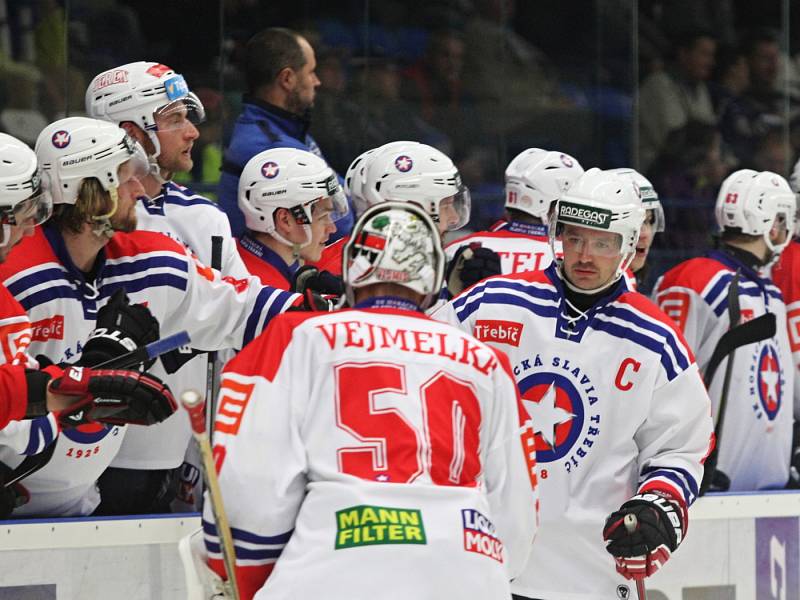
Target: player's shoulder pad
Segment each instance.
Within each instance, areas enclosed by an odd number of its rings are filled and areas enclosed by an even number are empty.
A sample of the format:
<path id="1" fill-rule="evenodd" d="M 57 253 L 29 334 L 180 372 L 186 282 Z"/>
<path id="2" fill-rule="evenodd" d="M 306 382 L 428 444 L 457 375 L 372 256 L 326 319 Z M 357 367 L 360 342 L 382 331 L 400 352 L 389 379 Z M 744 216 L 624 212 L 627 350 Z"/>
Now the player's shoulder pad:
<path id="1" fill-rule="evenodd" d="M 730 278 L 733 272 L 729 267 L 711 258 L 703 257 L 696 257 L 683 262 L 666 272 L 661 279 L 657 293 L 671 287 L 681 287 L 691 289 L 702 296 L 707 292 L 710 284 L 721 277 Z"/>
<path id="2" fill-rule="evenodd" d="M 51 262 L 60 263 L 41 228 L 36 226 L 34 236 L 24 237 L 20 243 L 10 251 L 5 263 L 0 263 L 0 279 L 4 279 L 21 271 L 40 264 Z"/>
<path id="3" fill-rule="evenodd" d="M 186 207 L 203 207 L 221 215 L 225 214 L 223 210 L 215 203 L 209 199 L 195 192 L 187 186 L 184 186 L 173 181 L 171 181 L 165 185 L 165 193 L 161 196 L 163 203 Z"/>
<path id="4" fill-rule="evenodd" d="M 518 306 L 526 308 L 533 308 L 532 303 L 546 306 L 546 312 L 556 311 L 559 300 L 559 293 L 544 270 L 538 271 L 526 271 L 513 274 L 498 275 L 487 278 L 467 289 L 451 301 L 454 310 L 460 321 L 464 321 L 483 304 L 497 304 Z"/>
<path id="5" fill-rule="evenodd" d="M 105 248 L 107 257 L 112 259 L 154 252 L 161 252 L 176 253 L 187 257 L 188 250 L 181 244 L 169 237 L 159 232 L 138 230 L 128 233 L 116 232 Z"/>
<path id="6" fill-rule="evenodd" d="M 266 328 L 251 342 L 244 347 L 224 368 L 224 372 L 233 372 L 244 375 L 257 376 L 264 376 L 269 382 L 273 380 L 282 361 L 286 350 L 298 326 L 311 319 L 322 317 L 332 313 L 306 312 L 298 311 L 296 312 L 285 312 L 274 317 Z"/>

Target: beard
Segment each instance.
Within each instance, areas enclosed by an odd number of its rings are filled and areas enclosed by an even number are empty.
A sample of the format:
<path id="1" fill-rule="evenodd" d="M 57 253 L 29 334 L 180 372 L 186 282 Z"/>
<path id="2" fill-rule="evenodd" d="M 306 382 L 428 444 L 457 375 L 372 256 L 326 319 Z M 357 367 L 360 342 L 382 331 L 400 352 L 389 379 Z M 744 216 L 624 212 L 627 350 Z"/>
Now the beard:
<path id="1" fill-rule="evenodd" d="M 137 227 L 137 216 L 135 207 L 135 203 L 133 203 L 124 211 L 118 211 L 111 217 L 110 222 L 114 230 L 118 232 L 129 233 L 135 231 Z"/>
<path id="2" fill-rule="evenodd" d="M 310 118 L 310 112 L 313 106 L 313 100 L 309 102 L 304 101 L 300 96 L 300 95 L 297 89 L 291 91 L 287 99 L 287 110 L 296 115 L 306 118 Z"/>

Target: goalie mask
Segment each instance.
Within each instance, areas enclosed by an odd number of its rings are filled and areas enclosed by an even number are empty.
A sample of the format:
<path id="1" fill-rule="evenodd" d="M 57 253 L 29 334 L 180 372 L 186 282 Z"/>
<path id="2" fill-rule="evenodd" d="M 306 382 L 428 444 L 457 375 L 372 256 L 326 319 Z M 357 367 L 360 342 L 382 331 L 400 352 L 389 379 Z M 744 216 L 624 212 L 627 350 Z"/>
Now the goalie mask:
<path id="1" fill-rule="evenodd" d="M 787 181 L 778 174 L 768 171 L 759 172 L 748 169 L 741 169 L 728 176 L 723 182 L 718 195 L 715 208 L 715 215 L 720 232 L 730 229 L 740 230 L 742 234 L 757 236 L 762 236 L 773 256 L 778 256 L 790 241 L 795 231 L 796 221 L 796 199 Z M 770 232 L 774 226 L 785 228 L 787 234 L 784 242 L 775 245 L 770 239 Z"/>
<path id="2" fill-rule="evenodd" d="M 174 125 L 162 125 L 162 130 L 166 127 L 184 127 L 188 121 L 196 125 L 205 120 L 205 110 L 199 98 L 190 90 L 183 76 L 174 72 L 170 67 L 158 63 L 141 61 L 120 66 L 101 73 L 94 78 L 87 89 L 85 99 L 86 112 L 89 116 L 119 124 L 123 122 L 132 122 L 144 130 L 153 144 L 155 150 L 153 159 L 160 155 L 160 145 L 157 135 L 156 115 L 166 117 L 162 122 L 174 122 L 169 117 L 175 115 Z"/>
<path id="3" fill-rule="evenodd" d="M 537 148 L 529 148 L 518 155 L 510 162 L 505 172 L 505 207 L 521 211 L 540 219 L 546 224 L 552 206 L 574 183 L 585 172 L 577 160 L 569 155 L 555 151 L 549 151 Z"/>
<path id="4" fill-rule="evenodd" d="M 588 294 L 600 292 L 613 284 L 621 277 L 632 261 L 645 215 L 638 186 L 634 183 L 613 172 L 592 168 L 584 173 L 558 202 L 552 218 L 556 225 L 549 230 L 551 248 L 555 256 L 556 237 L 561 237 L 564 254 L 572 250 L 571 241 L 561 236 L 565 226 L 570 226 L 615 234 L 615 244 L 598 244 L 590 250 L 604 257 L 620 256 L 619 262 L 610 280 L 593 289 L 583 289 L 575 287 L 563 274 L 563 261 L 558 265 L 566 285 L 576 291 Z"/>
<path id="5" fill-rule="evenodd" d="M 433 147 L 415 142 L 395 142 L 382 147 L 368 162 L 363 183 L 363 196 L 369 206 L 388 201 L 412 202 L 422 207 L 438 225 L 439 231 L 460 229 L 468 222 L 470 213 L 470 195 L 451 159 Z"/>
<path id="6" fill-rule="evenodd" d="M 306 247 L 311 241 L 312 208 L 316 202 L 325 198 L 332 199 L 333 209 L 329 216 L 335 223 L 348 213 L 349 207 L 336 175 L 323 159 L 309 152 L 292 148 L 277 148 L 264 151 L 251 158 L 245 166 L 240 177 L 238 191 L 238 204 L 244 214 L 247 228 L 253 231 L 267 233 L 288 246 Z M 302 225 L 306 235 L 305 242 L 298 244 L 287 240 L 277 233 L 273 214 L 280 208 L 288 209 L 298 223 Z"/>
<path id="7" fill-rule="evenodd" d="M 352 233 L 343 250 L 343 278 L 347 300 L 350 305 L 354 304 L 354 289 L 380 283 L 390 283 L 402 286 L 422 295 L 421 310 L 429 307 L 439 294 L 444 276 L 445 258 L 437 228 L 429 216 L 420 208 L 412 204 L 400 202 L 386 202 L 368 208 L 355 225 Z"/>
<path id="8" fill-rule="evenodd" d="M 92 216 L 97 225 L 96 233 L 112 234 L 110 219 L 116 211 L 120 181 L 120 169 L 124 164 L 130 175 L 140 178 L 148 173 L 148 162 L 144 149 L 120 128 L 108 122 L 82 117 L 69 117 L 50 124 L 40 133 L 35 146 L 35 151 L 41 169 L 43 190 L 51 195 L 53 204 L 65 204 L 74 205 L 77 201 L 82 181 L 87 178 L 96 178 L 111 197 L 112 207 L 109 214 Z"/>
<path id="9" fill-rule="evenodd" d="M 48 219 L 52 211 L 51 196 L 42 192 L 40 175 L 35 154 L 28 146 L 19 140 L 4 133 L 0 133 L 0 221 L 2 225 L 2 239 L 0 239 L 0 247 L 5 247 L 11 238 L 11 226 L 35 226 Z"/>

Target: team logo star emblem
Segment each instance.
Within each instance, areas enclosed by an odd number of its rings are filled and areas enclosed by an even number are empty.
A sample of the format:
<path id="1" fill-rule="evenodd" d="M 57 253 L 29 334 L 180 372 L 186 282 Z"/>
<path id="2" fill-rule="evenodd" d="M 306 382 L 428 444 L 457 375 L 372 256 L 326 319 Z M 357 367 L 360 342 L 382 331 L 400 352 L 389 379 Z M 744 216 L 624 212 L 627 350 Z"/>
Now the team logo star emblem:
<path id="1" fill-rule="evenodd" d="M 404 172 L 408 172 L 413 166 L 413 162 L 410 156 L 402 155 L 397 157 L 395 161 L 395 166 L 399 171 Z"/>
<path id="2" fill-rule="evenodd" d="M 262 165 L 261 170 L 263 176 L 268 179 L 271 179 L 277 176 L 279 172 L 279 166 L 274 162 L 267 162 Z"/>
<path id="3" fill-rule="evenodd" d="M 71 140 L 71 136 L 68 132 L 64 130 L 60 130 L 53 134 L 51 140 L 53 144 L 56 148 L 64 148 L 69 144 Z"/>
<path id="4" fill-rule="evenodd" d="M 551 448 L 555 449 L 556 437 L 556 427 L 561 424 L 571 421 L 576 415 L 560 407 L 556 406 L 556 388 L 553 382 L 538 402 L 525 399 L 523 401 L 532 420 L 535 432 L 540 434 L 542 438 Z"/>
<path id="5" fill-rule="evenodd" d="M 777 405 L 779 398 L 778 387 L 780 376 L 772 361 L 763 361 L 766 363 L 762 369 L 761 374 L 761 379 L 764 385 L 767 406 L 771 408 Z"/>

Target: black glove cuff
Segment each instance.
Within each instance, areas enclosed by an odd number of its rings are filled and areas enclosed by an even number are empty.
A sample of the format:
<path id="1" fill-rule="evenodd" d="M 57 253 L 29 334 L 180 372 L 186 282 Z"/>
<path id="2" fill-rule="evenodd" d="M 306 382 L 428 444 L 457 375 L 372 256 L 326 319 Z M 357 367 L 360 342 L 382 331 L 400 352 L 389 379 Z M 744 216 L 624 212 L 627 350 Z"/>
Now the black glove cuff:
<path id="1" fill-rule="evenodd" d="M 27 406 L 24 418 L 29 419 L 45 416 L 48 412 L 47 407 L 47 387 L 51 378 L 50 374 L 43 371 L 28 369 L 25 373 L 27 385 Z"/>

